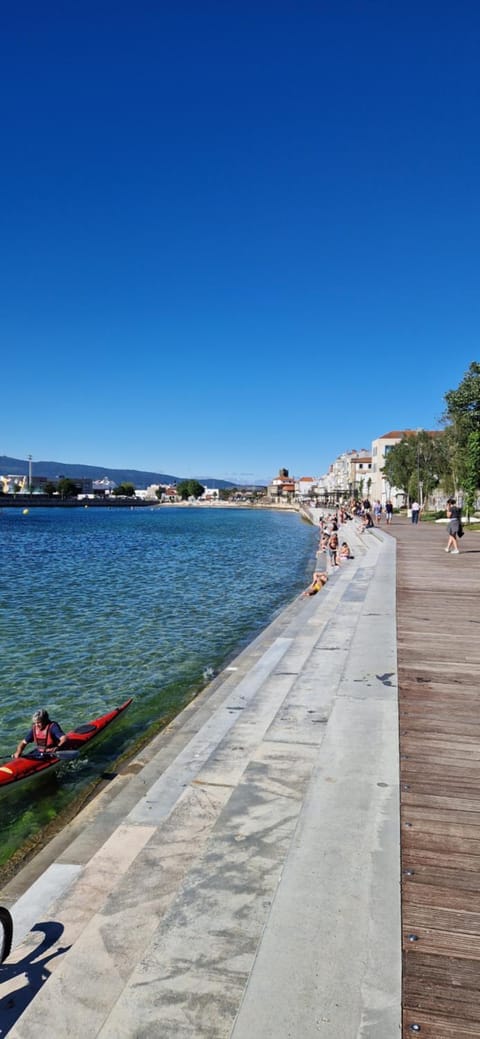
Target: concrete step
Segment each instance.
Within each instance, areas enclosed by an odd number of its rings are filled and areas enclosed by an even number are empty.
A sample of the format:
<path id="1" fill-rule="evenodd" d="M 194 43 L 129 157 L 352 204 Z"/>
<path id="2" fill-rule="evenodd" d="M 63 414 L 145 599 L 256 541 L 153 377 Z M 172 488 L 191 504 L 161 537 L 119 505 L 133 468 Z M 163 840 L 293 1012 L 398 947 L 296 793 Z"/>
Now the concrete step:
<path id="1" fill-rule="evenodd" d="M 18 1023 L 18 1034 L 28 1035 L 40 1004 L 45 1004 L 44 1012 L 53 1020 L 57 1001 L 62 1005 L 65 988 L 82 992 L 81 976 L 103 976 L 105 948 L 99 937 L 108 930 L 108 919 L 114 918 L 118 941 L 111 936 L 108 941 L 110 962 L 118 986 L 101 986 L 104 995 L 91 1001 L 89 1016 L 101 1019 L 105 1013 L 105 1000 L 114 1002 L 123 983 L 123 964 L 135 962 L 142 950 L 135 945 L 135 935 L 145 942 L 161 916 L 186 872 L 200 853 L 212 825 L 304 665 L 318 640 L 318 631 L 298 639 L 278 639 L 234 687 L 229 679 L 229 694 L 146 793 L 86 864 L 55 863 L 15 906 L 17 942 L 32 927 L 38 928 L 40 906 L 57 922 L 58 936 L 49 949 L 55 976 L 37 998 L 31 1026 L 27 1012 Z M 17 962 L 37 949 L 36 934 L 31 934 L 14 955 Z M 155 885 L 154 907 L 146 894 L 150 877 L 161 876 L 161 896 Z M 180 857 L 173 854 L 176 847 L 183 849 Z M 17 992 L 16 1006 L 25 997 Z M 70 951 L 63 960 L 65 942 Z M 121 915 L 114 906 L 123 906 Z"/>
<path id="2" fill-rule="evenodd" d="M 159 749 L 121 791 L 102 838 L 102 810 L 96 811 L 88 839 L 79 835 L 15 906 L 19 931 L 31 930 L 9 961 L 12 971 L 3 988 L 9 1005 L 4 1027 L 12 1039 L 28 1039 L 38 1032 L 39 1019 L 63 1034 L 66 1011 L 71 1039 L 138 1037 L 229 1037 L 258 954 L 285 866 L 295 846 L 295 832 L 318 768 L 335 704 L 389 695 L 383 645 L 364 662 L 361 643 L 366 634 L 371 651 L 372 622 L 382 636 L 380 606 L 389 572 L 382 573 L 382 540 L 372 539 L 362 553 L 336 572 L 319 595 L 288 610 L 232 667 L 239 667 L 217 682 L 203 704 L 196 705 L 155 741 Z M 50 966 L 28 972 L 20 988 L 16 971 L 42 961 Z M 384 671 L 373 680 L 372 665 Z M 390 606 L 382 619 L 391 624 Z M 39 949 L 37 933 L 46 935 Z"/>

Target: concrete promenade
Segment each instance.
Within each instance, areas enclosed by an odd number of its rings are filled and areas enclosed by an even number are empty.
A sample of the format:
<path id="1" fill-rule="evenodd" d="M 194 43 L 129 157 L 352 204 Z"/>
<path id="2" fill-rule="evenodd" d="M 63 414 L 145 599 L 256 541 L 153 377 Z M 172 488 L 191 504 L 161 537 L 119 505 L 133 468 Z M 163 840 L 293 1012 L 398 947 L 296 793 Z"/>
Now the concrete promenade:
<path id="1" fill-rule="evenodd" d="M 38 1039 L 39 1030 L 74 1039 L 142 1039 L 147 1036 L 162 1039 L 395 1039 L 401 1032 L 401 970 L 399 776 L 396 664 L 395 540 L 382 531 L 356 536 L 349 525 L 348 536 L 355 558 L 342 565 L 315 598 L 296 600 L 27 867 L 0 894 L 0 901 L 11 908 L 15 927 L 14 950 L 0 970 L 0 1037 Z"/>

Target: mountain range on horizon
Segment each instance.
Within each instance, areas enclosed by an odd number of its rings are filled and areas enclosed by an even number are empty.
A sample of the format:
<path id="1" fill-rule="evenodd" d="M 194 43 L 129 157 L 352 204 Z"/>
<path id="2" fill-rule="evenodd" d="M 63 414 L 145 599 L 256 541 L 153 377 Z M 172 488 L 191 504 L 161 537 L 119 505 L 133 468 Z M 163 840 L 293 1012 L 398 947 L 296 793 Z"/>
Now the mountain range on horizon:
<path id="1" fill-rule="evenodd" d="M 150 471 L 145 471 L 125 468 L 119 469 L 103 466 L 97 466 L 50 461 L 32 460 L 32 482 L 33 486 L 35 475 L 55 481 L 62 477 L 67 477 L 74 480 L 83 478 L 97 480 L 107 477 L 118 484 L 126 482 L 132 483 L 139 491 L 145 489 L 151 484 L 175 484 L 189 477 L 177 476 Z M 0 459 L 0 475 L 28 476 L 29 461 L 25 459 L 14 458 L 4 455 Z M 216 488 L 231 488 L 237 485 L 229 481 L 222 480 L 209 477 L 194 477 L 203 485 Z"/>

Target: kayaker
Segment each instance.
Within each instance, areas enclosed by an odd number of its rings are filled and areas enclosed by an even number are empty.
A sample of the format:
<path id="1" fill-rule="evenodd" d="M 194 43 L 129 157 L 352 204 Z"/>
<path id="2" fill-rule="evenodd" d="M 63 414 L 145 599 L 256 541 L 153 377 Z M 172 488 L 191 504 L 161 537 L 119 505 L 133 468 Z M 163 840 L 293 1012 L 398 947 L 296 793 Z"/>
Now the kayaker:
<path id="1" fill-rule="evenodd" d="M 28 744 L 35 743 L 37 749 L 43 753 L 53 752 L 54 750 L 59 748 L 67 741 L 67 737 L 57 722 L 50 720 L 47 709 L 39 709 L 32 715 L 32 725 L 25 738 L 21 740 L 12 758 L 19 758 Z"/>

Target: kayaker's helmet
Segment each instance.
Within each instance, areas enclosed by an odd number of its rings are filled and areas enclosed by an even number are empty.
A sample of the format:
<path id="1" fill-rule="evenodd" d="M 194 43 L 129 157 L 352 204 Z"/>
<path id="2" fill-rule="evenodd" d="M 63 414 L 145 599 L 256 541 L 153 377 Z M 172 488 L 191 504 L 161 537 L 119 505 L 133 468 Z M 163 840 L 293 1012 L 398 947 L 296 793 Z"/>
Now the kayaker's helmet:
<path id="1" fill-rule="evenodd" d="M 42 728 L 49 723 L 49 715 L 47 709 L 39 709 L 35 711 L 32 717 L 32 723 Z"/>

